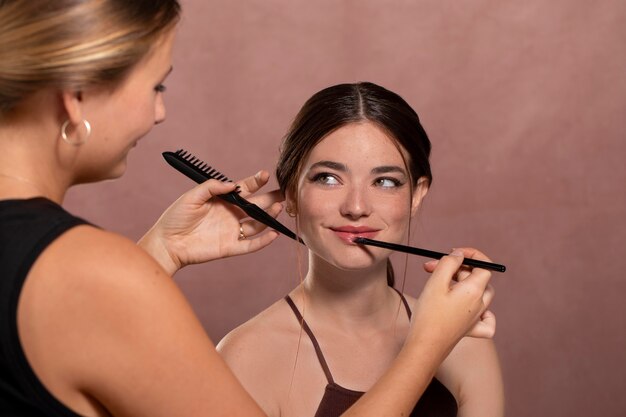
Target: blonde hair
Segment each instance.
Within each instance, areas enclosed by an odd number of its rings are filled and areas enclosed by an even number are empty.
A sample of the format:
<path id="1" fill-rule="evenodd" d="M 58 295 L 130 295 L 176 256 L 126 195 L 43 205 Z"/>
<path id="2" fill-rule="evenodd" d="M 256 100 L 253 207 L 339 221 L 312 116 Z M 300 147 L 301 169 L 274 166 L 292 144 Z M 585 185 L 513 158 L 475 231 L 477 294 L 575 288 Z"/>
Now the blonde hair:
<path id="1" fill-rule="evenodd" d="M 180 6 L 177 0 L 0 0 L 0 117 L 11 111 L 25 98 L 42 88 L 77 89 L 97 85 L 115 85 L 147 54 L 154 43 L 179 21 Z"/>

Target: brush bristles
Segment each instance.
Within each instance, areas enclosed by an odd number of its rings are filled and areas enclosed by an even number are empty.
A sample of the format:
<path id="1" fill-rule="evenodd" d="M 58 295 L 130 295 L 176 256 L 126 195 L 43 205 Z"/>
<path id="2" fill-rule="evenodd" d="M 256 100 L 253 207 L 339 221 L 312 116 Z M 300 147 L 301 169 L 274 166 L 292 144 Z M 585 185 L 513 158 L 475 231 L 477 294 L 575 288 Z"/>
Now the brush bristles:
<path id="1" fill-rule="evenodd" d="M 196 157 L 190 153 L 182 149 L 178 149 L 175 153 L 176 154 L 192 166 L 207 175 L 211 178 L 224 182 L 233 182 L 229 178 L 210 166 L 200 159 Z"/>

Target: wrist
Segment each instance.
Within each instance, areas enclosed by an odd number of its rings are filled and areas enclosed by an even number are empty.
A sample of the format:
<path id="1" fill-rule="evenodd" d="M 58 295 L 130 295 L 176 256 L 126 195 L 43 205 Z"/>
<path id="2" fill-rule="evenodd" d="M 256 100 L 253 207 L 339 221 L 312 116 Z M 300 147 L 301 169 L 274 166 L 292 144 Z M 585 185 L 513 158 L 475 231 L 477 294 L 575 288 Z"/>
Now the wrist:
<path id="1" fill-rule="evenodd" d="M 428 362 L 435 364 L 434 372 L 440 365 L 444 361 L 456 345 L 460 339 L 443 331 L 431 331 L 431 329 L 425 329 L 422 327 L 413 325 L 413 326 L 405 342 L 403 350 L 410 352 L 419 351 L 421 356 L 428 358 Z"/>
<path id="2" fill-rule="evenodd" d="M 171 276 L 179 270 L 183 266 L 176 259 L 175 260 L 167 249 L 167 245 L 163 241 L 163 240 L 154 229 L 150 229 L 136 244 L 140 247 L 156 260 L 163 269 Z"/>

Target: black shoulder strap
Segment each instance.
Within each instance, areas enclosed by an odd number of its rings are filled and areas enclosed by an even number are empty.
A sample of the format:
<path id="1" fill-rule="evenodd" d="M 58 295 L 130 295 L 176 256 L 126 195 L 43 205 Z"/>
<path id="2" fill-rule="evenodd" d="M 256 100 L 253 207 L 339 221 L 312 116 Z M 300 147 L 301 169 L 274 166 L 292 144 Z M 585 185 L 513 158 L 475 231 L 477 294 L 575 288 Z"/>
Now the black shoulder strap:
<path id="1" fill-rule="evenodd" d="M 317 355 L 319 361 L 321 365 L 326 376 L 327 380 L 329 384 L 333 384 L 334 382 L 333 378 L 326 361 L 324 357 L 320 347 L 312 331 L 305 321 L 303 317 L 293 301 L 287 294 L 285 299 L 293 311 L 295 315 L 300 323 L 303 329 L 307 334 L 312 342 Z"/>

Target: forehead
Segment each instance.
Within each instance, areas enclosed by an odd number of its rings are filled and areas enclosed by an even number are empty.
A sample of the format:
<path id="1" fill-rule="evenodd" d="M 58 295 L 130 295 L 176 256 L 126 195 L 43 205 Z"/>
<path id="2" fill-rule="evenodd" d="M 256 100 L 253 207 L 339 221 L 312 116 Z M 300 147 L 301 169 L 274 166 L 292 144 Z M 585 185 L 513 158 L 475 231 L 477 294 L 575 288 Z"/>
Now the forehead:
<path id="1" fill-rule="evenodd" d="M 131 81 L 140 82 L 154 83 L 154 77 L 161 78 L 165 76 L 171 68 L 172 55 L 172 51 L 176 33 L 175 27 L 162 34 L 151 46 L 149 50 L 133 68 L 129 74 L 128 78 Z"/>
<path id="2" fill-rule="evenodd" d="M 171 64 L 172 51 L 176 33 L 176 31 L 174 27 L 161 35 L 151 47 L 150 51 L 146 55 L 139 64 L 150 69 L 158 71 L 164 67 L 169 67 Z"/>
<path id="3" fill-rule="evenodd" d="M 370 122 L 348 124 L 334 131 L 319 142 L 312 150 L 305 165 L 309 165 L 321 160 L 329 160 L 346 163 L 350 161 L 378 165 L 403 165 L 403 159 L 398 147 L 400 146 L 385 130 Z"/>

